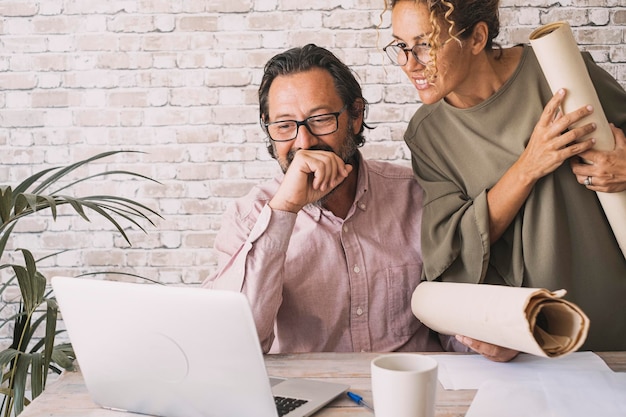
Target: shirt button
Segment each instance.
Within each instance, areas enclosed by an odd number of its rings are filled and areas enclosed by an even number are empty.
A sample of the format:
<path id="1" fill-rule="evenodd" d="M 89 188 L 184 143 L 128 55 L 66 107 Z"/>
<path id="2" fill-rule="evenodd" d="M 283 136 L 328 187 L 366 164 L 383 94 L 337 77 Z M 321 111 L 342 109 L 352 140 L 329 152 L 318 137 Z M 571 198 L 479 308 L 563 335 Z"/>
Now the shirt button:
<path id="1" fill-rule="evenodd" d="M 360 316 L 363 314 L 363 309 L 360 307 L 358 307 L 356 311 L 356 313 L 359 317 Z"/>
<path id="2" fill-rule="evenodd" d="M 347 233 L 348 231 L 348 226 L 346 225 L 344 225 L 343 229 L 344 233 Z"/>
<path id="3" fill-rule="evenodd" d="M 365 210 L 366 206 L 366 204 L 364 203 L 359 203 L 359 207 L 363 210 Z"/>
<path id="4" fill-rule="evenodd" d="M 353 269 L 353 270 L 355 273 L 359 273 L 360 272 L 360 268 L 359 267 L 355 265 Z"/>

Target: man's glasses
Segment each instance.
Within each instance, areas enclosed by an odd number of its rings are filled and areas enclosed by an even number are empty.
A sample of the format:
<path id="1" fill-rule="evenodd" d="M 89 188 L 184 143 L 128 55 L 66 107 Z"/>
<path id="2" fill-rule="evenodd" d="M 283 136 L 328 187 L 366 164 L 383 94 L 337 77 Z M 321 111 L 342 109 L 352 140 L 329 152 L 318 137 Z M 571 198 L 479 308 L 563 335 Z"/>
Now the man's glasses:
<path id="1" fill-rule="evenodd" d="M 279 142 L 287 142 L 296 139 L 300 126 L 304 126 L 308 129 L 310 133 L 316 136 L 322 136 L 334 133 L 338 130 L 338 118 L 347 108 L 346 104 L 337 112 L 318 115 L 309 117 L 301 121 L 291 120 L 286 120 L 269 123 L 260 122 L 272 141 Z"/>
<path id="2" fill-rule="evenodd" d="M 405 43 L 399 42 L 395 44 L 396 40 L 392 40 L 388 45 L 383 48 L 383 50 L 387 55 L 394 65 L 404 66 L 408 61 L 408 54 L 411 53 L 416 61 L 426 67 L 431 60 L 430 54 L 431 48 L 430 44 L 424 43 L 416 44 L 411 48 L 407 48 Z M 454 39 L 454 37 L 450 37 L 442 43 L 441 47 L 445 46 L 450 40 Z M 454 36 L 456 37 L 465 31 L 465 29 L 463 29 Z"/>

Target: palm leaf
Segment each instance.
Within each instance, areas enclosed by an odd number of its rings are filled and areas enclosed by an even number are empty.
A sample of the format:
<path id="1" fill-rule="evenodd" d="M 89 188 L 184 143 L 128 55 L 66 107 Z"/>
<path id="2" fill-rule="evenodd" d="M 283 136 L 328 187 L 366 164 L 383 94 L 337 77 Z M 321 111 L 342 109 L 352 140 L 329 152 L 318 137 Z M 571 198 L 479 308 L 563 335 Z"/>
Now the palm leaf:
<path id="1" fill-rule="evenodd" d="M 94 156 L 75 163 L 60 169 L 55 173 L 45 180 L 40 183 L 33 191 L 35 193 L 41 193 L 50 186 L 55 183 L 60 179 L 64 177 L 71 172 L 91 162 L 114 155 L 120 153 L 144 153 L 140 151 L 122 150 L 118 150 L 116 151 L 110 151 L 101 153 Z"/>
<path id="2" fill-rule="evenodd" d="M 28 214 L 47 208 L 51 209 L 53 219 L 56 220 L 57 214 L 55 199 L 51 196 L 29 193 L 22 193 L 15 196 L 14 216 Z"/>
<path id="3" fill-rule="evenodd" d="M 144 217 L 145 215 L 138 209 L 141 209 L 161 218 L 163 218 L 159 213 L 143 204 L 123 197 L 102 195 L 83 197 L 82 200 L 90 201 L 109 202 L 114 202 L 119 206 L 127 208 L 138 215 Z M 155 224 L 148 218 L 146 218 L 153 225 Z"/>
<path id="4" fill-rule="evenodd" d="M 59 169 L 58 167 L 54 168 L 49 168 L 36 173 L 29 177 L 18 185 L 13 191 L 14 195 L 20 194 L 24 192 L 29 188 L 37 181 L 44 176 L 53 171 Z"/>
<path id="5" fill-rule="evenodd" d="M 47 370 L 51 363 L 55 340 L 58 310 L 58 305 L 55 299 L 46 299 L 47 306 L 46 315 L 46 332 L 43 340 L 45 340 L 43 369 Z M 47 372 L 44 372 L 43 380 L 44 387 L 47 380 Z"/>
<path id="6" fill-rule="evenodd" d="M 12 205 L 12 190 L 10 186 L 0 186 L 0 224 L 3 224 L 10 216 L 11 209 Z"/>
<path id="7" fill-rule="evenodd" d="M 15 226 L 14 222 L 0 237 L 0 258 L 1 258 L 4 251 L 7 243 L 12 231 Z M 0 227 L 1 232 L 4 227 L 4 225 Z"/>
<path id="8" fill-rule="evenodd" d="M 106 213 L 105 209 L 117 216 L 125 219 L 129 222 L 133 224 L 145 233 L 147 232 L 144 227 L 135 220 L 136 214 L 132 211 L 117 206 L 100 203 L 96 204 L 88 201 L 83 201 L 82 205 L 83 204 L 91 209 L 108 218 L 109 216 L 106 216 L 102 213 Z M 118 223 L 110 218 L 109 221 L 114 224 L 115 224 L 121 234 L 125 234 L 124 233 Z M 152 221 L 148 219 L 147 221 L 154 225 Z"/>
<path id="9" fill-rule="evenodd" d="M 9 348 L 2 351 L 0 351 L 0 369 L 4 370 L 4 367 L 8 365 L 9 363 L 15 359 L 15 358 L 19 353 L 20 352 L 15 349 L 11 348 Z M 4 379 L 4 374 L 3 376 L 3 381 Z"/>
<path id="10" fill-rule="evenodd" d="M 17 278 L 23 302 L 25 303 L 25 310 L 30 312 L 33 298 L 34 298 L 34 290 L 32 285 L 33 283 L 29 278 L 27 269 L 20 265 L 11 265 Z"/>
<path id="11" fill-rule="evenodd" d="M 25 392 L 28 373 L 32 359 L 32 355 L 27 353 L 22 352 L 17 357 L 17 363 L 15 367 L 13 378 L 14 404 L 15 414 L 18 415 L 23 411 L 25 400 Z"/>
<path id="12" fill-rule="evenodd" d="M 130 171 L 118 170 L 114 170 L 110 171 L 107 171 L 95 174 L 79 179 L 64 186 L 58 189 L 50 194 L 57 194 L 61 191 L 70 188 L 75 185 L 92 179 L 94 178 L 112 175 L 125 175 L 133 177 L 136 177 L 154 182 L 158 184 L 162 184 L 160 182 L 149 177 L 141 174 Z"/>
<path id="13" fill-rule="evenodd" d="M 31 390 L 33 399 L 40 395 L 42 393 L 45 386 L 45 375 L 47 375 L 47 367 L 44 363 L 44 358 L 40 352 L 31 353 Z"/>
<path id="14" fill-rule="evenodd" d="M 75 358 L 75 354 L 73 349 L 70 343 L 65 343 L 54 346 L 52 354 L 52 361 L 60 366 L 65 369 L 69 370 L 73 370 L 74 366 L 73 359 Z"/>
<path id="15" fill-rule="evenodd" d="M 37 274 L 35 260 L 30 251 L 23 249 L 17 249 L 22 252 L 25 261 L 26 267 L 23 267 L 19 265 L 12 265 L 14 271 L 18 281 L 26 311 L 30 313 L 34 311 L 37 306 L 43 301 L 43 292 L 45 289 L 46 281 L 44 277 L 39 274 Z"/>
<path id="16" fill-rule="evenodd" d="M 102 275 L 104 274 L 128 276 L 151 282 L 155 284 L 166 285 L 162 282 L 145 277 L 135 274 L 131 273 L 115 271 L 101 271 L 99 272 L 90 272 L 77 275 L 76 274 L 76 278 L 87 276 Z"/>

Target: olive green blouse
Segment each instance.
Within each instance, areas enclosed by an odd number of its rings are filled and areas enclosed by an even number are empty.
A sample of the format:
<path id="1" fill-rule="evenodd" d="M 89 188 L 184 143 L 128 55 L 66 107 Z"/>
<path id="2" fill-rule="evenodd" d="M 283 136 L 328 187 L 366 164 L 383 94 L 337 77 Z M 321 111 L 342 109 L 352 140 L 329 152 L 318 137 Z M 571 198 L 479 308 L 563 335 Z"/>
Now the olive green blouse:
<path id="1" fill-rule="evenodd" d="M 626 350 L 626 261 L 618 246 L 595 193 L 578 183 L 568 163 L 538 181 L 522 208 L 501 238 L 494 245 L 489 244 L 489 221 L 486 193 L 520 156 L 543 109 L 552 94 L 531 48 L 525 45 L 522 59 L 514 74 L 496 94 L 477 106 L 466 109 L 452 107 L 442 100 L 432 105 L 422 105 L 413 117 L 404 136 L 412 155 L 414 170 L 424 190 L 424 207 L 422 228 L 423 278 L 429 280 L 500 284 L 568 290 L 566 298 L 578 304 L 590 318 L 591 324 L 588 338 L 583 348 L 597 350 Z M 626 92 L 610 75 L 594 63 L 589 53 L 582 53 L 608 120 L 626 131 Z"/>

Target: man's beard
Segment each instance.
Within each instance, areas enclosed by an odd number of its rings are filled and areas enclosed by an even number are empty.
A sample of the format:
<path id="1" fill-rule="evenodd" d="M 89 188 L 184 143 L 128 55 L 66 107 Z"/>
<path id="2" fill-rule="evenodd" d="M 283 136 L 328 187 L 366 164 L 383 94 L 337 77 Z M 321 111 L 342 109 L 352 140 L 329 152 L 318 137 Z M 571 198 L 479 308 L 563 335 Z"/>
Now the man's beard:
<path id="1" fill-rule="evenodd" d="M 311 147 L 306 150 L 318 150 L 331 152 L 337 155 L 347 164 L 351 164 L 356 169 L 355 165 L 358 161 L 357 156 L 357 152 L 358 146 L 356 138 L 351 125 L 348 125 L 348 131 L 346 137 L 338 151 L 336 152 L 329 146 L 323 143 Z M 291 149 L 287 155 L 287 160 L 278 160 L 278 161 L 284 174 L 291 164 L 294 158 L 296 153 L 299 149 Z M 330 195 L 334 193 L 335 190 L 343 184 L 343 182 L 340 184 L 319 200 L 313 204 L 322 207 Z"/>
<path id="2" fill-rule="evenodd" d="M 321 150 L 335 153 L 347 164 L 353 164 L 355 161 L 355 157 L 358 147 L 355 135 L 352 130 L 352 126 L 349 125 L 347 134 L 343 144 L 337 152 L 336 152 L 329 146 L 323 143 L 309 148 L 306 150 Z M 287 155 L 287 160 L 278 160 L 283 173 L 286 173 L 294 158 L 296 153 L 299 149 L 291 149 Z"/>

